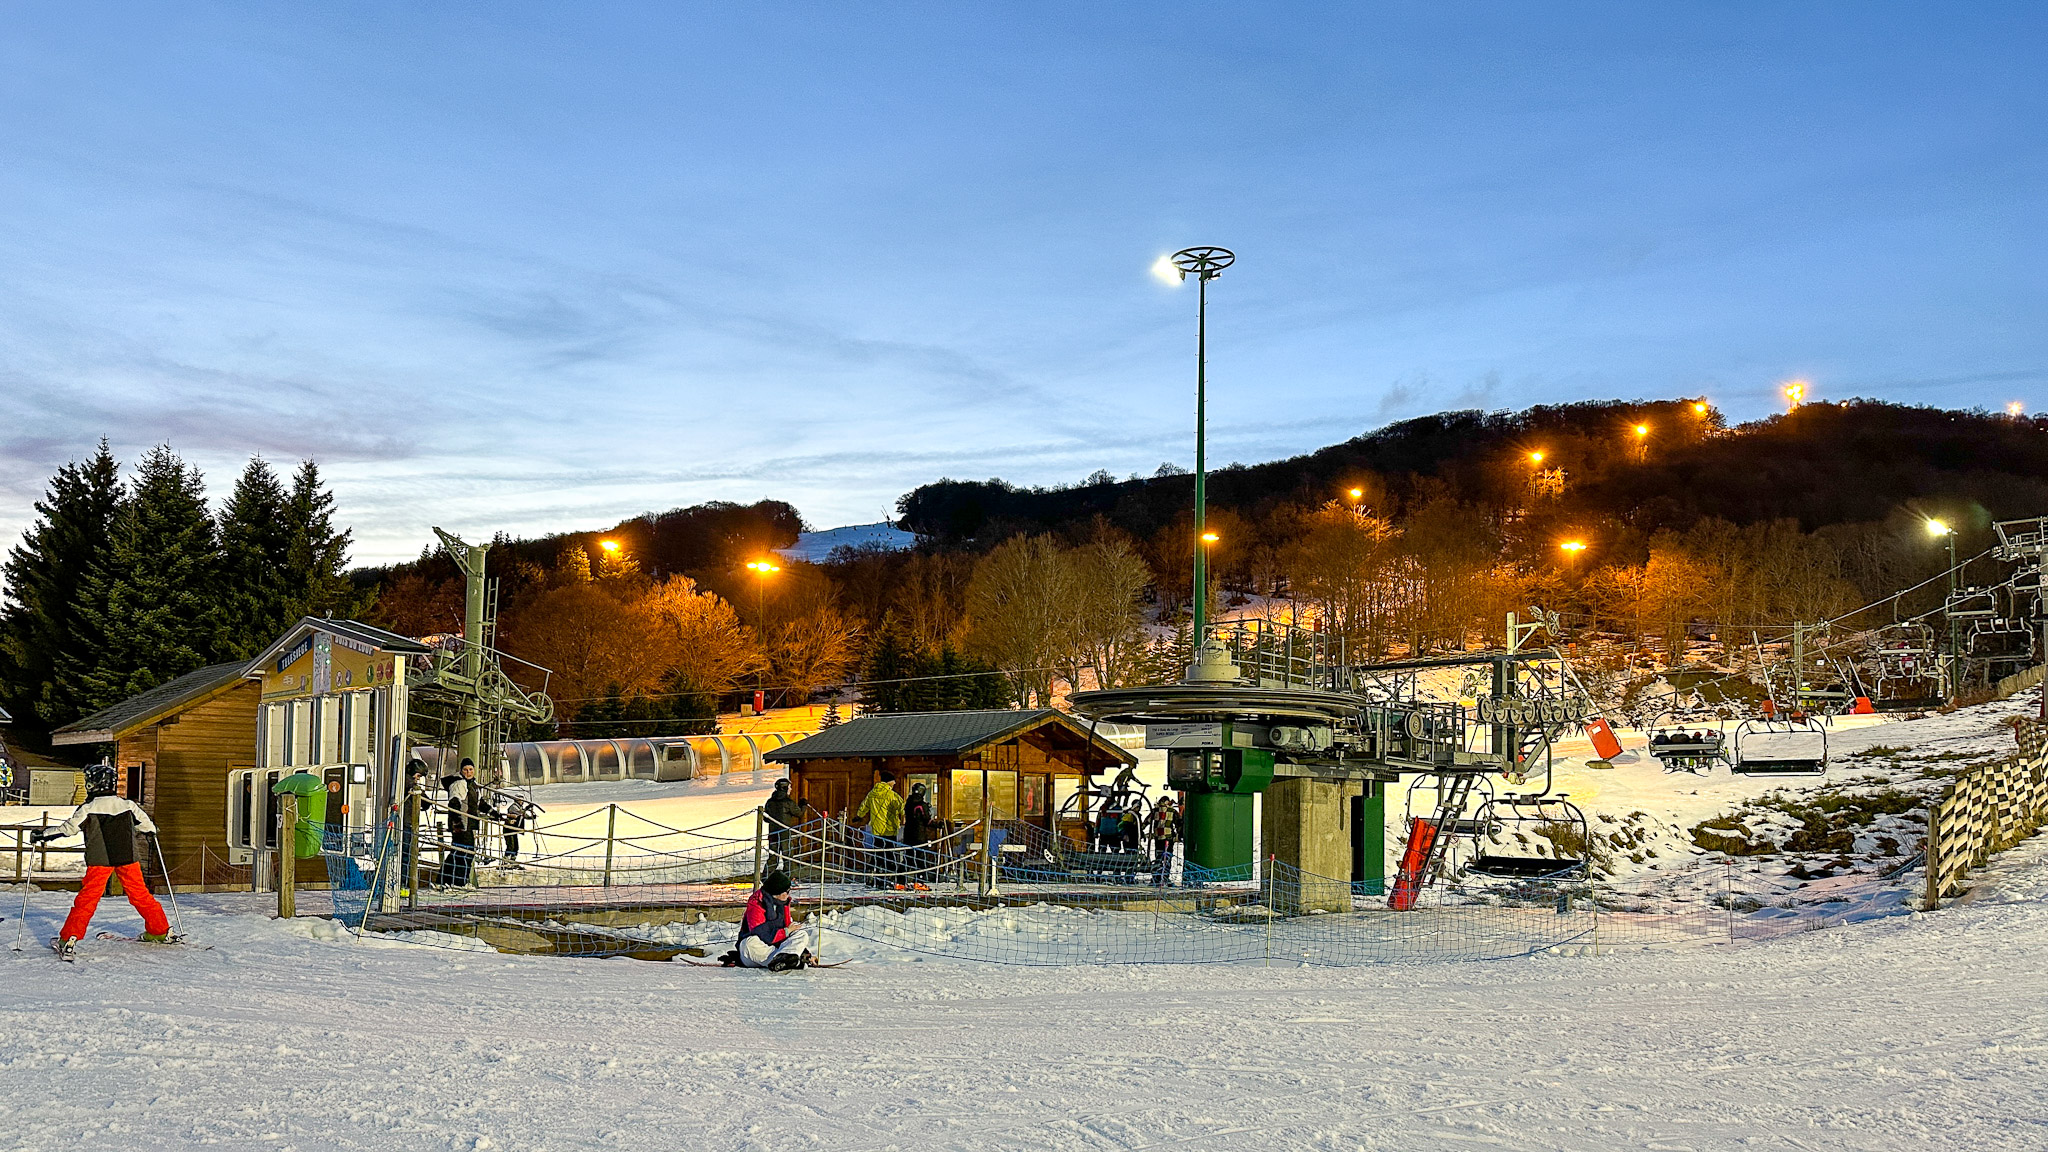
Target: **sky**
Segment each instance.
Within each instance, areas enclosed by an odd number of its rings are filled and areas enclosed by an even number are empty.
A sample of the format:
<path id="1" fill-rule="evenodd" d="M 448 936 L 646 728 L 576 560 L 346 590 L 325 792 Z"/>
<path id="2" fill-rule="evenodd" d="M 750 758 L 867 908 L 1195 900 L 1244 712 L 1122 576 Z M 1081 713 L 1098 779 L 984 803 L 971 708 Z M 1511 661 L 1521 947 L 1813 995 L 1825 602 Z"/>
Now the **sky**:
<path id="1" fill-rule="evenodd" d="M 1792 377 L 1821 399 L 1861 396 L 1954 407 L 2048 404 L 2048 196 L 2048 8 L 2035 4 L 655 4 L 214 5 L 9 4 L 0 52 L 0 541 L 17 539 L 52 471 L 107 438 L 124 462 L 165 441 L 202 469 L 219 497 L 248 458 L 321 464 L 363 564 L 416 556 L 436 525 L 476 538 L 607 527 L 639 513 L 712 500 L 788 499 L 815 528 L 881 520 L 908 489 L 943 476 L 1048 485 L 1192 464 L 1195 292 L 1149 274 L 1158 256 L 1195 243 L 1232 247 L 1238 262 L 1210 287 L 1211 461 L 1250 463 L 1304 452 L 1415 414 L 1587 399 L 1708 395 L 1734 421 L 1767 415 Z"/>

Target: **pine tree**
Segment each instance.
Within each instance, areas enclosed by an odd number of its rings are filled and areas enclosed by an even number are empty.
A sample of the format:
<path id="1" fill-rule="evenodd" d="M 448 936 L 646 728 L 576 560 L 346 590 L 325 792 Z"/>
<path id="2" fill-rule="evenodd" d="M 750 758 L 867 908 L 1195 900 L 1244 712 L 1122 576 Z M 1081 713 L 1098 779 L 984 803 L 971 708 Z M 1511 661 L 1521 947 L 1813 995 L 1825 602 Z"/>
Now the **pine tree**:
<path id="1" fill-rule="evenodd" d="M 296 472 L 285 508 L 285 518 L 291 533 L 285 576 L 292 599 L 291 617 L 336 615 L 346 617 L 355 615 L 368 607 L 367 601 L 358 601 L 345 574 L 351 531 L 335 531 L 332 521 L 334 497 L 323 487 L 317 465 L 307 459 Z M 268 643 L 272 636 L 258 643 Z"/>
<path id="2" fill-rule="evenodd" d="M 269 464 L 259 457 L 249 460 L 219 520 L 220 563 L 213 608 L 211 649 L 216 660 L 247 659 L 280 635 L 300 614 L 290 569 L 296 536 L 283 486 Z"/>
<path id="3" fill-rule="evenodd" d="M 204 665 L 210 650 L 211 597 L 218 559 L 215 526 L 206 506 L 202 475 L 162 444 L 143 457 L 129 495 L 116 520 L 111 549 L 85 580 L 78 605 L 97 642 L 96 650 L 72 652 L 65 663 L 76 663 L 87 707 L 105 707 Z"/>
<path id="4" fill-rule="evenodd" d="M 821 729 L 836 726 L 843 722 L 838 700 L 835 696 L 828 700 L 825 710 L 821 718 Z"/>
<path id="5" fill-rule="evenodd" d="M 910 671 L 910 660 L 893 620 L 885 617 L 881 631 L 869 653 L 862 675 L 863 684 L 861 706 L 863 714 L 899 712 L 906 710 L 904 699 L 906 686 L 903 681 Z"/>
<path id="6" fill-rule="evenodd" d="M 85 464 L 69 463 L 56 473 L 43 500 L 34 505 L 39 518 L 10 552 L 3 569 L 6 597 L 0 604 L 0 695 L 19 726 L 31 732 L 68 723 L 89 712 L 78 681 L 58 675 L 62 657 L 91 651 L 97 645 L 79 610 L 80 594 L 89 572 L 105 564 L 113 528 L 123 497 L 118 466 L 104 440 Z"/>

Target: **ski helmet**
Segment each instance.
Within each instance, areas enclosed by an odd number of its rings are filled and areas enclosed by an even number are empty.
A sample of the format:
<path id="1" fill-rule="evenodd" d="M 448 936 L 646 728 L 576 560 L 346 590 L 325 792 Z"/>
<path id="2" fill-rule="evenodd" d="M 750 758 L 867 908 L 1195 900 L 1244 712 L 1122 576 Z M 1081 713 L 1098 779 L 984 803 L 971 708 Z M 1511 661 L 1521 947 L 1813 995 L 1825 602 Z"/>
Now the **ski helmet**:
<path id="1" fill-rule="evenodd" d="M 116 772 L 111 764 L 103 762 L 85 768 L 86 788 L 89 799 L 112 795 L 116 792 Z"/>

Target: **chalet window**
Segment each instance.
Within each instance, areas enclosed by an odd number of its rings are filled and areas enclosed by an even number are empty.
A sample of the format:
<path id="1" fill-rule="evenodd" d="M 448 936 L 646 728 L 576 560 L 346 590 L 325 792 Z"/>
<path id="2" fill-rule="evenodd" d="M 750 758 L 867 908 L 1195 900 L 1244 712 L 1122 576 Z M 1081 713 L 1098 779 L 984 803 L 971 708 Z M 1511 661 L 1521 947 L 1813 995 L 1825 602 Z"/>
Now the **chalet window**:
<path id="1" fill-rule="evenodd" d="M 309 756 L 310 720 L 311 710 L 309 701 L 299 700 L 288 704 L 287 749 L 286 766 L 300 766 L 310 763 Z"/>
<path id="2" fill-rule="evenodd" d="M 979 770 L 959 769 L 951 773 L 951 793 L 950 820 L 963 823 L 978 821 L 982 815 L 982 774 Z"/>
<path id="3" fill-rule="evenodd" d="M 261 793 L 255 798 L 259 803 L 258 809 L 263 825 L 263 846 L 274 850 L 278 845 L 277 813 L 272 788 L 285 773 L 273 770 L 266 773 L 260 783 Z"/>
<path id="4" fill-rule="evenodd" d="M 252 846 L 253 792 L 253 772 L 243 771 L 235 774 L 231 794 L 231 821 L 230 838 L 233 846 L 246 848 Z"/>
<path id="5" fill-rule="evenodd" d="M 1020 798 L 1022 815 L 1027 818 L 1038 818 L 1046 815 L 1048 777 L 1043 775 L 1023 775 L 1021 779 Z"/>
<path id="6" fill-rule="evenodd" d="M 1019 774 L 1011 771 L 992 771 L 987 773 L 988 783 L 990 816 L 993 821 L 1012 821 L 1018 818 L 1019 791 L 1018 786 Z"/>
<path id="7" fill-rule="evenodd" d="M 345 758 L 349 763 L 368 765 L 373 755 L 372 693 L 367 692 L 351 693 L 346 699 L 349 713 L 348 727 L 349 737 Z"/>

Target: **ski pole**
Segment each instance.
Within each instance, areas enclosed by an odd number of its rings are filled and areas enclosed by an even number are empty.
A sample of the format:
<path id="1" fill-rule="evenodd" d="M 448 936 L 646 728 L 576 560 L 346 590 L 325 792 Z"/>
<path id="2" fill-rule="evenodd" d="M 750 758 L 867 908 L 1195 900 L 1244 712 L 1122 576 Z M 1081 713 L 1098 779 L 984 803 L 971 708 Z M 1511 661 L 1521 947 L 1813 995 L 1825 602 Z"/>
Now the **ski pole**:
<path id="1" fill-rule="evenodd" d="M 19 952 L 23 950 L 21 939 L 25 926 L 26 914 L 28 907 L 29 884 L 25 878 L 21 883 L 22 891 L 22 905 L 21 914 L 18 920 L 16 939 L 12 947 L 12 951 Z"/>
<path id="2" fill-rule="evenodd" d="M 158 856 L 161 870 L 166 882 L 166 890 L 173 906 L 174 922 L 174 932 L 177 937 L 183 938 L 181 913 L 175 893 L 175 884 L 170 874 L 161 848 L 160 839 L 157 835 L 151 834 L 150 838 Z"/>

